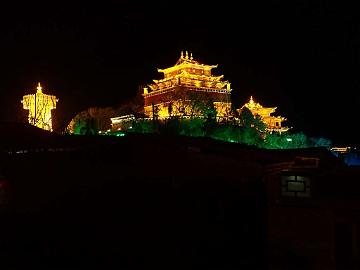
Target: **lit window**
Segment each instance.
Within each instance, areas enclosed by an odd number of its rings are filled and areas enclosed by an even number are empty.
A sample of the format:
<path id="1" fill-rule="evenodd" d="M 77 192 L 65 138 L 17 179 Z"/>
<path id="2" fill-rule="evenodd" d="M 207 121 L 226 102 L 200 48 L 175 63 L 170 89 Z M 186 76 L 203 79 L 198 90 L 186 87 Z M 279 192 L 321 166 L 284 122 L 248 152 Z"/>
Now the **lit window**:
<path id="1" fill-rule="evenodd" d="M 310 178 L 306 176 L 296 175 L 283 175 L 281 179 L 281 192 L 282 196 L 301 197 L 310 197 Z"/>

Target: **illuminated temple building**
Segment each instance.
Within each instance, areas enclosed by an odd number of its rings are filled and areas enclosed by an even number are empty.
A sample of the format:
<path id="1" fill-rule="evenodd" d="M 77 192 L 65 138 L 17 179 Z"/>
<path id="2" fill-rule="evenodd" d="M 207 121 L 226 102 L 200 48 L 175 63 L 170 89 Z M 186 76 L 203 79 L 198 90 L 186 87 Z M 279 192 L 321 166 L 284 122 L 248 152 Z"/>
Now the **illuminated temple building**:
<path id="1" fill-rule="evenodd" d="M 56 109 L 56 104 L 58 100 L 55 96 L 51 95 L 43 94 L 41 85 L 38 82 L 37 90 L 35 94 L 30 94 L 23 96 L 22 102 L 24 110 L 29 110 L 28 119 L 29 123 L 37 127 L 41 128 L 45 130 L 52 131 L 52 119 L 51 110 Z"/>
<path id="2" fill-rule="evenodd" d="M 181 52 L 181 56 L 174 66 L 163 69 L 158 69 L 158 72 L 164 73 L 164 78 L 159 80 L 153 80 L 154 83 L 148 85 L 144 89 L 143 98 L 144 96 L 144 111 L 146 116 L 151 117 L 155 116 L 161 118 L 165 118 L 171 116 L 200 116 L 201 114 L 198 108 L 197 103 L 212 101 L 218 117 L 223 117 L 230 111 L 231 105 L 230 92 L 231 94 L 230 83 L 227 81 L 223 81 L 223 75 L 219 76 L 213 76 L 210 71 L 218 65 L 208 65 L 202 64 L 194 60 L 192 54 L 185 53 Z"/>
<path id="3" fill-rule="evenodd" d="M 287 121 L 285 117 L 277 116 L 273 116 L 270 114 L 274 113 L 277 108 L 278 107 L 264 107 L 258 103 L 254 102 L 253 98 L 251 95 L 249 102 L 244 105 L 240 108 L 236 110 L 240 113 L 242 109 L 242 108 L 246 107 L 247 108 L 251 111 L 254 116 L 259 115 L 264 123 L 266 124 L 266 127 L 269 132 L 275 131 L 278 132 L 285 132 L 289 130 L 289 128 L 287 127 L 283 127 L 282 124 L 283 121 Z"/>

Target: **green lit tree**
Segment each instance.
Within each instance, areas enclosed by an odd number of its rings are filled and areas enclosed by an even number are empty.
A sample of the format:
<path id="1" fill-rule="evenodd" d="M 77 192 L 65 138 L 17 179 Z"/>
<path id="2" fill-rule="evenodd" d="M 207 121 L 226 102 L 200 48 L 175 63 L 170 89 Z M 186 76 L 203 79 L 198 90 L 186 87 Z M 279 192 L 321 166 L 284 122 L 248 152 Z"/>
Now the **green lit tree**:
<path id="1" fill-rule="evenodd" d="M 221 124 L 217 124 L 211 135 L 212 138 L 229 142 L 237 142 L 241 143 L 242 141 L 242 130 L 237 125 Z"/>
<path id="2" fill-rule="evenodd" d="M 309 146 L 314 147 L 323 147 L 329 149 L 332 147 L 332 141 L 329 139 L 322 137 L 316 138 L 318 137 L 313 137 L 309 138 Z"/>
<path id="3" fill-rule="evenodd" d="M 244 107 L 241 111 L 239 116 L 240 124 L 243 127 L 247 127 L 254 128 L 258 131 L 261 132 L 265 132 L 266 128 L 266 124 L 264 123 L 259 115 L 255 115 L 255 117 L 250 110 L 248 108 Z"/>
<path id="4" fill-rule="evenodd" d="M 263 139 L 266 126 L 258 115 L 254 116 L 252 113 L 248 108 L 244 107 L 241 111 L 239 117 L 240 126 L 241 132 L 241 142 L 246 144 L 253 145 L 261 146 L 262 144 Z"/>
<path id="5" fill-rule="evenodd" d="M 91 116 L 89 114 L 87 110 L 79 113 L 71 120 L 66 129 L 66 133 L 71 134 L 81 135 L 85 135 L 86 133 L 87 126 L 88 120 Z"/>
<path id="6" fill-rule="evenodd" d="M 307 137 L 304 133 L 300 132 L 299 133 L 289 134 L 277 134 L 279 133 L 266 134 L 264 145 L 265 148 L 274 149 L 284 149 L 301 148 L 305 148 L 309 146 Z"/>
<path id="7" fill-rule="evenodd" d="M 132 129 L 129 129 L 128 132 L 141 133 L 153 133 L 155 132 L 153 120 L 141 119 L 137 119 L 132 122 Z"/>
<path id="8" fill-rule="evenodd" d="M 200 118 L 194 118 L 190 119 L 180 119 L 180 135 L 191 136 L 197 137 L 201 137 L 205 135 L 204 130 L 204 119 Z"/>
<path id="9" fill-rule="evenodd" d="M 99 130 L 104 131 L 111 129 L 111 119 L 109 118 L 116 116 L 116 112 L 113 108 L 109 107 L 101 108 L 93 107 L 79 113 L 71 120 L 66 129 L 66 133 L 79 135 L 92 134 L 97 134 Z"/>

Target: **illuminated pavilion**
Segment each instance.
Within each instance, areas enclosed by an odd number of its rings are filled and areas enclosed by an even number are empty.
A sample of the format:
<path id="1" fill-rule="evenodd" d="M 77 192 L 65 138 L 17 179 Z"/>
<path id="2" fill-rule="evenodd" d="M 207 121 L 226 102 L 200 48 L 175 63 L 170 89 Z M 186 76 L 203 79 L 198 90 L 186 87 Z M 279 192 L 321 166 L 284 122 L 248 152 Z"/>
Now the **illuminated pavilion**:
<path id="1" fill-rule="evenodd" d="M 270 114 L 274 113 L 277 108 L 278 107 L 263 107 L 261 104 L 254 101 L 252 96 L 251 95 L 249 102 L 244 104 L 241 108 L 240 108 L 236 110 L 240 113 L 243 108 L 245 107 L 249 109 L 252 113 L 255 117 L 255 115 L 259 115 L 264 123 L 266 124 L 266 127 L 267 131 L 271 132 L 275 131 L 276 132 L 285 132 L 289 130 L 289 128 L 287 127 L 283 127 L 282 124 L 283 121 L 287 121 L 285 117 L 277 116 L 273 116 Z"/>
<path id="2" fill-rule="evenodd" d="M 31 94 L 25 95 L 21 101 L 25 110 L 29 110 L 28 120 L 30 124 L 48 131 L 52 131 L 52 121 L 51 110 L 56 109 L 56 104 L 59 100 L 53 95 L 47 95 L 42 92 L 42 88 L 39 81 L 37 88 L 36 94 Z"/>
<path id="3" fill-rule="evenodd" d="M 229 81 L 223 81 L 223 75 L 219 76 L 212 75 L 211 70 L 218 65 L 208 65 L 202 64 L 193 59 L 192 53 L 190 54 L 181 52 L 181 56 L 174 66 L 163 69 L 158 69 L 158 72 L 164 73 L 164 78 L 159 80 L 153 80 L 154 83 L 148 85 L 143 89 L 144 105 L 144 111 L 146 116 L 153 117 L 153 114 L 160 118 L 165 118 L 171 116 L 200 116 L 200 111 L 196 109 L 198 103 L 212 101 L 217 113 L 217 117 L 223 117 L 230 113 L 231 103 L 230 95 L 231 91 Z"/>

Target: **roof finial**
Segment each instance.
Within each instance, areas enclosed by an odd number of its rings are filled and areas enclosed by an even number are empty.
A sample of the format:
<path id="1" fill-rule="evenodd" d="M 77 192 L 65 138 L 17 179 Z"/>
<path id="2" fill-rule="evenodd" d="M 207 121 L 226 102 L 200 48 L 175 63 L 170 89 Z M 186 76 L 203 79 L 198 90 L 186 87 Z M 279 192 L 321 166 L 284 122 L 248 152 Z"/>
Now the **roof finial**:
<path id="1" fill-rule="evenodd" d="M 184 58 L 188 59 L 189 58 L 188 55 L 188 51 L 186 51 L 186 57 Z"/>
<path id="2" fill-rule="evenodd" d="M 181 51 L 181 58 L 184 58 L 183 51 Z"/>
<path id="3" fill-rule="evenodd" d="M 190 59 L 193 60 L 193 57 L 191 52 L 190 57 Z"/>
<path id="4" fill-rule="evenodd" d="M 253 98 L 251 95 L 249 103 L 252 104 L 254 103 Z"/>
<path id="5" fill-rule="evenodd" d="M 38 82 L 37 91 L 38 92 L 42 92 L 42 88 L 40 82 Z"/>

